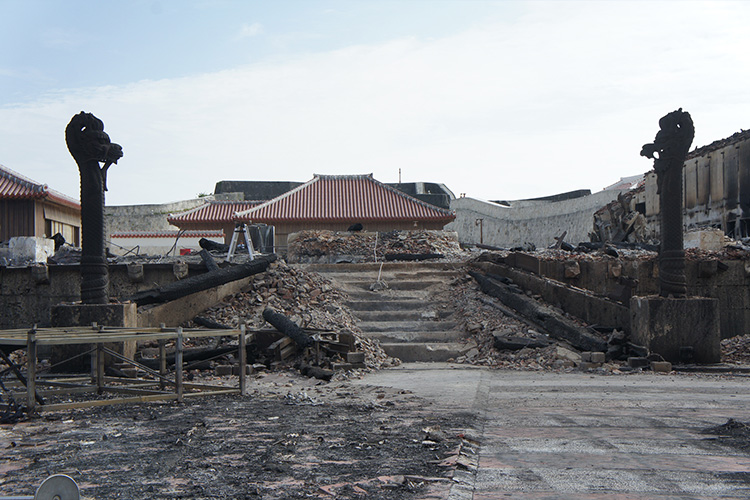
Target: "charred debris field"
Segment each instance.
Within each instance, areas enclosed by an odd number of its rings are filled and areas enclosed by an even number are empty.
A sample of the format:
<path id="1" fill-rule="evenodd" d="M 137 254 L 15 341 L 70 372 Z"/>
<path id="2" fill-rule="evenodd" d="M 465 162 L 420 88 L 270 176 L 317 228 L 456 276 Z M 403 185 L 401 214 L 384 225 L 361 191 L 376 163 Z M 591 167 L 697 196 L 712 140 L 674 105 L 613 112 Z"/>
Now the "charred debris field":
<path id="1" fill-rule="evenodd" d="M 247 397 L 221 396 L 192 400 L 183 404 L 147 404 L 102 407 L 52 414 L 0 428 L 0 447 L 4 453 L 0 465 L 0 496 L 32 491 L 44 477 L 57 473 L 67 473 L 78 482 L 83 498 L 109 499 L 124 498 L 230 498 L 261 499 L 346 498 L 409 499 L 450 489 L 450 478 L 461 449 L 464 429 L 473 425 L 470 414 L 433 411 L 428 403 L 405 391 L 369 387 L 354 390 L 341 383 L 325 384 L 285 373 L 264 375 L 254 386 L 254 393 Z"/>

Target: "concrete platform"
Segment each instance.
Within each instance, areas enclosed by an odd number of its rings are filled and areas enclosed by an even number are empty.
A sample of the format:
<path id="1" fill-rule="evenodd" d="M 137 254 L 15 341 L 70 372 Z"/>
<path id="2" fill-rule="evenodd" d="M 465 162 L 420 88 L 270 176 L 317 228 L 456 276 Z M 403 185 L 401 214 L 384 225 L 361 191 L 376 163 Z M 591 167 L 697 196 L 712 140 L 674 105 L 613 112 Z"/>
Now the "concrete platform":
<path id="1" fill-rule="evenodd" d="M 451 359 L 457 358 L 466 348 L 465 344 L 454 342 L 426 342 L 422 340 L 418 342 L 382 342 L 381 346 L 388 355 L 409 362 L 445 362 Z"/>
<path id="2" fill-rule="evenodd" d="M 467 437 L 476 440 L 475 469 L 471 466 L 456 478 L 448 499 L 488 500 L 501 498 L 574 500 L 589 499 L 667 500 L 688 499 L 696 500 L 747 498 L 750 494 L 750 455 L 724 445 L 715 435 L 701 433 L 701 429 L 726 423 L 729 418 L 747 422 L 750 418 L 750 399 L 746 377 L 640 374 L 601 376 L 577 372 L 566 373 L 502 371 L 435 363 L 409 363 L 397 368 L 377 372 L 353 383 L 406 389 L 433 401 L 438 409 L 469 411 L 479 417 L 476 428 L 467 431 Z"/>

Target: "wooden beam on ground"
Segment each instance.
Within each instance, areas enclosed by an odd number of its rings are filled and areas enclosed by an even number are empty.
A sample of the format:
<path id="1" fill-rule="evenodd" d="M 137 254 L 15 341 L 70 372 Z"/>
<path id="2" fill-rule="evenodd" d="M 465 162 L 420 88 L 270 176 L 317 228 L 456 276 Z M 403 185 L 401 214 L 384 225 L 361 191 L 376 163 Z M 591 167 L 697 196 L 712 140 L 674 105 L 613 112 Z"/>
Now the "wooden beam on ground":
<path id="1" fill-rule="evenodd" d="M 469 271 L 470 275 L 478 282 L 483 292 L 495 297 L 522 315 L 529 318 L 534 322 L 540 324 L 549 335 L 560 340 L 566 341 L 578 349 L 585 351 L 607 352 L 607 341 L 599 338 L 586 329 L 577 325 L 552 309 L 521 293 L 516 292 L 507 285 L 476 271 Z"/>

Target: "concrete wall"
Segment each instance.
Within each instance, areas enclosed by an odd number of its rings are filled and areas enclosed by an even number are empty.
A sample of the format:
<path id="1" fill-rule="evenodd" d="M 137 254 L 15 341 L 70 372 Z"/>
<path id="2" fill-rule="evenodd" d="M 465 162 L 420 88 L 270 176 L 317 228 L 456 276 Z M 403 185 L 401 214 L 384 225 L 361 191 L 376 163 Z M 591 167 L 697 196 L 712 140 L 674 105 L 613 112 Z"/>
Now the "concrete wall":
<path id="1" fill-rule="evenodd" d="M 42 272 L 45 266 L 12 268 L 0 266 L 0 329 L 28 328 L 36 324 L 40 327 L 50 327 L 50 310 L 52 306 L 65 302 L 80 301 L 80 269 L 78 265 L 46 265 L 46 273 Z M 127 265 L 110 265 L 110 297 L 121 299 L 128 297 L 139 291 L 151 289 L 177 280 L 172 263 L 143 265 L 144 274 L 142 280 L 135 281 L 129 277 Z M 205 265 L 188 265 L 189 275 L 205 272 Z"/>
<path id="2" fill-rule="evenodd" d="M 206 197 L 163 204 L 133 205 L 109 206 L 105 207 L 105 237 L 109 238 L 112 233 L 134 231 L 155 231 L 174 230 L 178 228 L 167 223 L 167 216 L 172 213 L 180 213 L 202 205 L 213 197 Z"/>
<path id="3" fill-rule="evenodd" d="M 608 190 L 577 198 L 554 202 L 512 202 L 510 207 L 471 198 L 458 198 L 451 201 L 451 209 L 456 211 L 456 220 L 446 226 L 446 230 L 456 231 L 459 235 L 459 240 L 464 244 L 480 244 L 480 226 L 476 223 L 476 219 L 483 219 L 481 243 L 504 248 L 510 248 L 532 242 L 537 248 L 545 248 L 554 243 L 554 237 L 560 236 L 563 231 L 568 231 L 565 240 L 574 244 L 583 241 L 589 241 L 588 235 L 592 230 L 594 212 L 615 199 L 623 190 Z"/>

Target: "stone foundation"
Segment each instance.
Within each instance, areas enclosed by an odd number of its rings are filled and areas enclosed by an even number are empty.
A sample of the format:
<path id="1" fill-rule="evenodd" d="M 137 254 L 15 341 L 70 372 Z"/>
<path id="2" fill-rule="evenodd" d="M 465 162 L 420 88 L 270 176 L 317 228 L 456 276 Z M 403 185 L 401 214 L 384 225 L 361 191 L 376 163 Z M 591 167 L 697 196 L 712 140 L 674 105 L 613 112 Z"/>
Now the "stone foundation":
<path id="1" fill-rule="evenodd" d="M 631 338 L 633 343 L 646 346 L 650 352 L 660 354 L 665 360 L 675 363 L 686 361 L 685 353 L 692 352 L 692 362 L 704 364 L 720 363 L 720 344 L 721 338 L 718 300 L 709 298 L 667 298 L 656 296 L 632 297 L 630 301 L 631 325 Z"/>
<path id="2" fill-rule="evenodd" d="M 53 327 L 90 326 L 94 323 L 103 326 L 137 328 L 137 307 L 135 303 L 110 304 L 77 304 L 62 304 L 51 307 L 51 321 Z M 92 348 L 91 344 L 66 344 L 52 346 L 48 354 L 52 365 L 65 361 Z M 134 358 L 136 347 L 135 341 L 105 344 L 105 346 L 130 359 Z M 90 357 L 85 355 L 63 365 L 61 369 L 68 371 L 88 371 L 90 367 Z M 120 361 L 106 355 L 105 362 L 107 366 Z"/>

